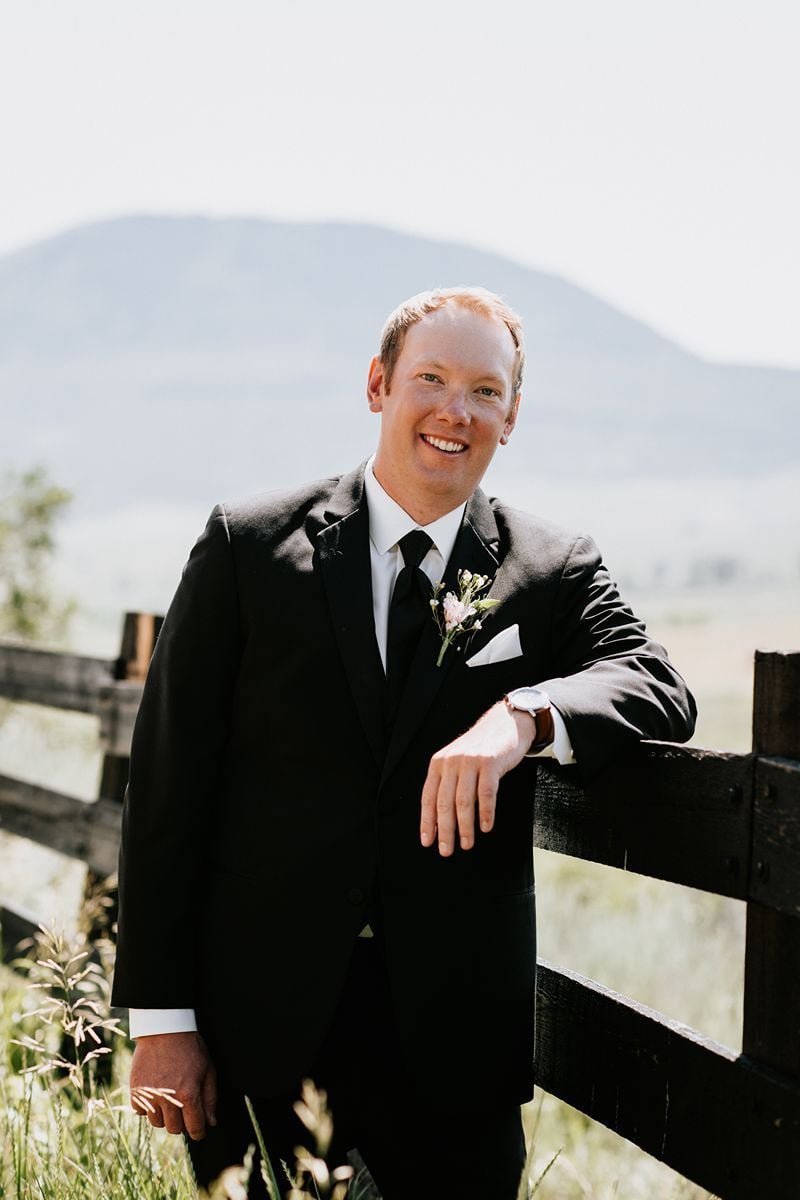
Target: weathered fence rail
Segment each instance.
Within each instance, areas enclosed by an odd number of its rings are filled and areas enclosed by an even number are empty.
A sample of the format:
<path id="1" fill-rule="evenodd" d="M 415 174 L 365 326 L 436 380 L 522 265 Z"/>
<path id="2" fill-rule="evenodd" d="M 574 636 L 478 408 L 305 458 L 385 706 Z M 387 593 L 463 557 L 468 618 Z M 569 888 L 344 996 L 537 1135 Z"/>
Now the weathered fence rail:
<path id="1" fill-rule="evenodd" d="M 540 1085 L 726 1200 L 792 1200 L 800 1195 L 800 654 L 755 653 L 753 751 L 747 754 L 729 754 L 651 742 L 584 789 L 576 785 L 569 770 L 540 765 L 536 800 L 535 845 L 547 849 L 741 900 L 747 907 L 743 1050 L 741 1055 L 593 981 L 539 959 L 537 994 L 537 1080 Z M 160 619 L 142 614 L 126 615 L 121 656 L 113 661 L 0 645 L 0 697 L 97 714 L 104 764 L 97 802 L 88 804 L 48 789 L 0 775 L 0 827 L 85 861 L 92 877 L 107 875 L 115 869 L 131 732 Z M 7 948 L 35 928 L 34 916 L 8 908 L 0 910 Z"/>
<path id="2" fill-rule="evenodd" d="M 103 688 L 111 684 L 115 678 L 116 661 L 49 651 L 15 645 L 4 644 L 0 656 L 0 695 L 9 700 L 30 702 L 62 709 L 93 713 L 97 711 L 98 699 Z"/>
<path id="3" fill-rule="evenodd" d="M 0 827 L 6 832 L 25 837 L 37 843 L 83 861 L 98 875 L 111 875 L 116 869 L 120 837 L 121 807 L 117 802 L 101 798 L 91 804 L 34 784 L 0 775 Z"/>
<path id="4" fill-rule="evenodd" d="M 92 892 L 97 882 L 116 871 L 122 803 L 127 778 L 130 740 L 147 668 L 163 618 L 149 614 L 125 615 L 119 657 L 112 659 L 59 653 L 0 642 L 0 698 L 90 714 L 99 717 L 98 731 L 103 760 L 97 799 L 92 804 L 29 782 L 0 775 L 0 830 L 22 836 L 87 863 L 87 895 Z M 0 921 L 5 959 L 11 958 L 17 942 L 36 933 L 37 916 L 14 906 L 10 897 L 3 895 L 0 880 Z"/>

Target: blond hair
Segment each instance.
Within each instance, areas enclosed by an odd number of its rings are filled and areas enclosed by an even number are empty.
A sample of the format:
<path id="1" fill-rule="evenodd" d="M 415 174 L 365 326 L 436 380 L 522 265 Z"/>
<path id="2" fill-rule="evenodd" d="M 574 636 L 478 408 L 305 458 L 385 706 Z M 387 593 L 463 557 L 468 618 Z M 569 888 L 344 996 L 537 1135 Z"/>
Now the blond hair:
<path id="1" fill-rule="evenodd" d="M 385 382 L 387 391 L 408 330 L 425 316 L 451 303 L 500 322 L 506 326 L 514 342 L 515 353 L 511 403 L 517 399 L 521 386 L 525 356 L 522 323 L 518 314 L 505 303 L 500 296 L 482 287 L 460 286 L 434 289 L 420 293 L 406 300 L 393 311 L 386 320 L 381 335 L 379 357 L 383 365 Z"/>

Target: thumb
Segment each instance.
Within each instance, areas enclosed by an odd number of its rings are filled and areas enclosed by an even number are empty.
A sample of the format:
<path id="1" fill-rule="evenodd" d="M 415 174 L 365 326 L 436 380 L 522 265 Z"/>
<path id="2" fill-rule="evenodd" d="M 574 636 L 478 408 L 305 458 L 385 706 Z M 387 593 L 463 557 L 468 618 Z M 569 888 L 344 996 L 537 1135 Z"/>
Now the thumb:
<path id="1" fill-rule="evenodd" d="M 202 1086 L 202 1102 L 206 1120 L 210 1126 L 214 1126 L 218 1123 L 216 1117 L 217 1095 L 217 1086 L 216 1071 L 213 1063 L 209 1061 L 208 1067 Z"/>

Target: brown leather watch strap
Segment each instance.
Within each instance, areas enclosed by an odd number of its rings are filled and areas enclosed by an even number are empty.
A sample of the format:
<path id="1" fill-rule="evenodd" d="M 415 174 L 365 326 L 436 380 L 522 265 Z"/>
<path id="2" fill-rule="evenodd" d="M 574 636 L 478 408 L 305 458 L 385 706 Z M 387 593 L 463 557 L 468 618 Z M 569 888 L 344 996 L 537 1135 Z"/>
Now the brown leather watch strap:
<path id="1" fill-rule="evenodd" d="M 554 741 L 554 723 L 552 715 L 552 710 L 548 707 L 535 713 L 536 731 L 536 739 L 529 748 L 527 754 L 539 752 Z"/>

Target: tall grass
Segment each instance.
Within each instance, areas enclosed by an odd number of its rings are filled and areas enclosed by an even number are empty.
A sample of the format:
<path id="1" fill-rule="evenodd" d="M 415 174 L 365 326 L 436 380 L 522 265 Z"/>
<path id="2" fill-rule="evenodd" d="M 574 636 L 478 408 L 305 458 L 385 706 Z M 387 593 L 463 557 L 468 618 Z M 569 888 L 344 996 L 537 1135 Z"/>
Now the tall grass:
<path id="1" fill-rule="evenodd" d="M 17 960 L 15 966 L 27 979 L 2 970 L 0 989 L 0 1197 L 19 1200 L 188 1200 L 198 1195 L 182 1140 L 154 1130 L 133 1108 L 128 1099 L 129 1048 L 115 1018 L 109 1012 L 111 944 L 100 941 L 89 950 L 83 937 L 71 945 L 62 936 L 42 928 L 36 940 L 34 957 Z M 369 1200 L 370 1186 L 366 1179 L 357 1180 L 350 1165 L 329 1169 L 324 1157 L 330 1144 L 333 1126 L 325 1095 L 308 1082 L 296 1107 L 314 1149 L 299 1146 L 292 1172 L 285 1171 L 292 1183 L 289 1200 L 344 1200 L 345 1193 L 354 1200 Z M 211 1189 L 211 1200 L 245 1200 L 254 1156 L 250 1152 L 242 1165 L 226 1171 Z M 270 1196 L 278 1200 L 278 1186 L 273 1166 L 264 1150 L 260 1168 Z M 136 1090 L 135 1102 L 147 1111 L 156 1093 L 171 1101 L 166 1089 L 141 1088 Z M 254 1126 L 254 1141 L 263 1145 L 260 1130 Z"/>
<path id="2" fill-rule="evenodd" d="M 109 1016 L 108 947 L 99 946 L 91 954 L 85 944 L 68 945 L 60 935 L 42 931 L 37 939 L 35 958 L 16 963 L 29 976 L 25 982 L 4 970 L 0 1003 L 0 1196 L 22 1200 L 186 1200 L 195 1194 L 190 1169 L 180 1146 L 162 1142 L 157 1148 L 151 1127 L 135 1115 L 129 1103 L 124 1079 L 130 1059 L 116 1021 Z M 109 1054 L 115 1042 L 122 1053 Z"/>
<path id="3" fill-rule="evenodd" d="M 73 943 L 43 928 L 30 958 L 18 960 L 16 973 L 0 968 L 0 1200 L 195 1200 L 198 1194 L 182 1139 L 152 1128 L 129 1104 L 130 1046 L 109 1009 L 112 944 L 103 940 L 89 948 L 81 936 Z M 708 1195 L 552 1097 L 541 1092 L 524 1113 L 529 1152 L 517 1200 L 697 1200 Z M 261 1170 L 269 1196 L 278 1197 L 278 1179 L 291 1178 L 290 1200 L 373 1200 L 381 1200 L 363 1164 L 329 1165 L 326 1160 L 333 1126 L 325 1095 L 308 1083 L 296 1108 L 308 1134 L 309 1145 L 298 1147 L 292 1170 L 249 1154 L 244 1163 L 225 1172 L 206 1200 L 246 1200 L 249 1171 Z M 136 1099 L 145 1109 L 149 1098 L 145 1090 Z M 253 1143 L 263 1145 L 259 1129 L 254 1126 Z M 454 1200 L 444 1184 L 441 1200 Z"/>

